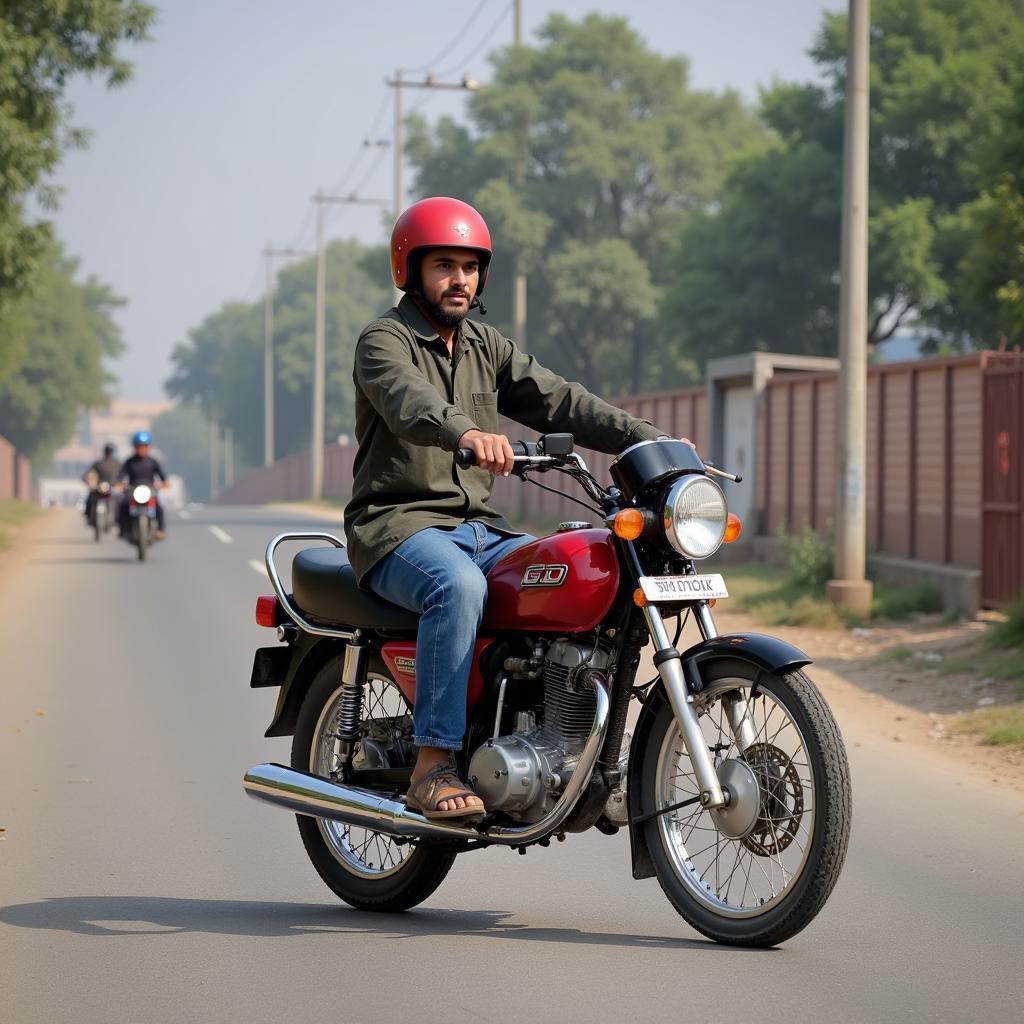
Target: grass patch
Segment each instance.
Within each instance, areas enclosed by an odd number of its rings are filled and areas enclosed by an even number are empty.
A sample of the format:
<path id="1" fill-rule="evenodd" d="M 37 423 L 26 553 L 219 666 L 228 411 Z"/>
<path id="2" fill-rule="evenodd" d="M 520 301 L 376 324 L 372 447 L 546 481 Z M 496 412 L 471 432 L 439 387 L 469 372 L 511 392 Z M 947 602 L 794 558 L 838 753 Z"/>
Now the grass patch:
<path id="1" fill-rule="evenodd" d="M 1013 704 L 1008 706 L 986 708 L 959 716 L 951 728 L 956 732 L 980 737 L 980 742 L 985 745 L 1018 747 L 1024 749 L 1024 705 Z"/>
<path id="2" fill-rule="evenodd" d="M 18 527 L 41 513 L 42 509 L 37 505 L 15 499 L 2 499 L 0 503 L 0 550 L 10 547 L 10 535 L 1 527 L 6 526 Z"/>
<path id="3" fill-rule="evenodd" d="M 843 628 L 846 623 L 839 609 L 825 599 L 823 593 L 808 592 L 807 584 L 788 575 L 784 570 L 764 565 L 748 565 L 727 568 L 725 572 L 730 593 L 738 609 L 753 614 L 768 625 L 788 625 L 835 629 Z"/>
<path id="4" fill-rule="evenodd" d="M 879 656 L 877 660 L 881 662 L 904 662 L 913 659 L 913 652 L 911 648 L 905 645 L 897 645 L 882 652 Z"/>
<path id="5" fill-rule="evenodd" d="M 893 588 L 875 583 L 872 603 L 872 618 L 880 618 L 894 620 L 906 620 L 919 613 L 935 613 L 942 610 L 942 597 L 937 589 L 928 585 L 921 585 L 908 588 Z"/>
<path id="6" fill-rule="evenodd" d="M 1024 597 L 1005 609 L 1007 618 L 993 626 L 989 632 L 987 640 L 990 647 L 997 649 L 1020 648 L 1024 647 Z"/>

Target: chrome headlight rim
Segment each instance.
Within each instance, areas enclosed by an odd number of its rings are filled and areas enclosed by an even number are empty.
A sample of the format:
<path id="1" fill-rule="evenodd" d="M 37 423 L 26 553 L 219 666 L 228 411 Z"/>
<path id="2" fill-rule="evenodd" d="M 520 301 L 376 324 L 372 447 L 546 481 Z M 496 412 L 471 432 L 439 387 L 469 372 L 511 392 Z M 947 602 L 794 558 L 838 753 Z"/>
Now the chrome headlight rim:
<path id="1" fill-rule="evenodd" d="M 716 553 L 723 543 L 728 521 L 728 504 L 722 488 L 713 480 L 703 474 L 689 474 L 674 482 L 665 495 L 662 505 L 662 521 L 668 543 L 674 550 L 688 558 L 697 559 L 705 559 Z M 714 542 L 702 548 L 687 542 L 687 539 L 677 527 L 675 511 L 683 495 L 695 486 L 710 488 L 721 502 L 721 521 L 715 538 L 713 526 L 710 535 Z"/>

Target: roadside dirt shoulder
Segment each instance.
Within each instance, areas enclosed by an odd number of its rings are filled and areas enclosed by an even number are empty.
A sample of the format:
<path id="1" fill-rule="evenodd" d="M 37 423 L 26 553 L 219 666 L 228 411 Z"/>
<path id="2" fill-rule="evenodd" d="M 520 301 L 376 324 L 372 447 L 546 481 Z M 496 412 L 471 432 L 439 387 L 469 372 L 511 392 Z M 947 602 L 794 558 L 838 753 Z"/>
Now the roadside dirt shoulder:
<path id="1" fill-rule="evenodd" d="M 1024 756 L 1006 748 L 980 745 L 973 737 L 952 734 L 951 725 L 956 715 L 985 703 L 1007 703 L 1014 698 L 1017 682 L 975 678 L 968 673 L 943 673 L 943 662 L 971 649 L 985 628 L 984 623 L 970 622 L 945 625 L 933 618 L 907 624 L 893 624 L 849 632 L 791 627 L 766 627 L 750 616 L 717 608 L 716 621 L 721 632 L 769 632 L 799 647 L 815 660 L 810 673 L 843 724 L 857 723 L 857 731 L 883 743 L 897 745 L 909 756 L 930 759 L 946 770 L 963 768 L 987 786 L 1003 786 L 1024 795 Z M 908 657 L 898 662 L 889 658 L 894 650 Z"/>
<path id="2" fill-rule="evenodd" d="M 0 587 L 7 587 L 14 583 L 33 552 L 48 542 L 55 543 L 60 535 L 66 533 L 73 516 L 81 516 L 80 512 L 70 509 L 43 509 L 39 515 L 19 525 L 5 525 L 3 529 L 8 541 L 8 546 L 0 550 Z"/>

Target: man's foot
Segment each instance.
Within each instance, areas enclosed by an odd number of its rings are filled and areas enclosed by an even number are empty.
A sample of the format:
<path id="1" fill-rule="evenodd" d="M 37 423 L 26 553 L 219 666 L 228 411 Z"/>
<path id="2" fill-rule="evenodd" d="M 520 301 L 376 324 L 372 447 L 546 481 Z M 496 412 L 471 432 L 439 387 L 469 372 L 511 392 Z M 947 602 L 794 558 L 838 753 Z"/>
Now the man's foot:
<path id="1" fill-rule="evenodd" d="M 163 540 L 167 537 L 165 531 L 157 529 L 154 534 L 154 538 L 157 540 Z"/>
<path id="2" fill-rule="evenodd" d="M 482 800 L 459 779 L 454 766 L 449 759 L 438 763 L 421 775 L 414 774 L 406 799 L 407 806 L 422 813 L 429 820 L 446 820 L 455 819 L 470 821 L 483 817 L 486 811 Z"/>

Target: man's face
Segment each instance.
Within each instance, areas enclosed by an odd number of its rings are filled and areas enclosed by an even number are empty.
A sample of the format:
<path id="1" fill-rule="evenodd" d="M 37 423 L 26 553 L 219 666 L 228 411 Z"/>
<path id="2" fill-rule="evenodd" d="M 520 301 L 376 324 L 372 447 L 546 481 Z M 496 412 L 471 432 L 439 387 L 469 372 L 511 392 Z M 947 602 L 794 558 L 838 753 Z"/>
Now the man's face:
<path id="1" fill-rule="evenodd" d="M 135 453 L 140 457 L 146 457 L 150 449 L 150 444 L 136 444 L 135 447 Z"/>
<path id="2" fill-rule="evenodd" d="M 447 326 L 455 326 L 468 314 L 470 306 L 479 286 L 479 256 L 474 250 L 453 247 L 431 250 L 424 256 L 421 266 L 421 287 L 424 296 L 436 317 Z"/>

